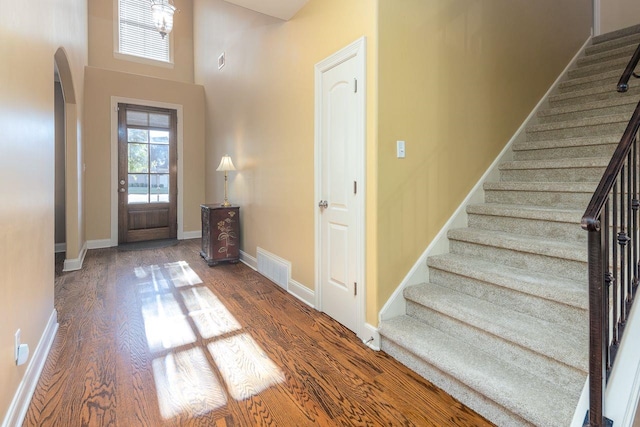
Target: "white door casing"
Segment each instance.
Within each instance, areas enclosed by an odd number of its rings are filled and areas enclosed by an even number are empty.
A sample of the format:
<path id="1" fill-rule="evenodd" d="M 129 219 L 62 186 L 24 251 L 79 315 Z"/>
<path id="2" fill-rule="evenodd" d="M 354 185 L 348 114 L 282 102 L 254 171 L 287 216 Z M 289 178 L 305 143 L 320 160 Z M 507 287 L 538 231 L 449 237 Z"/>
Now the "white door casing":
<path id="1" fill-rule="evenodd" d="M 365 46 L 365 39 L 361 38 L 323 61 L 316 65 L 316 127 L 315 148 L 316 170 L 316 307 L 341 323 L 363 338 L 365 333 L 364 226 L 365 187 L 364 182 L 365 147 Z M 321 206 L 326 201 L 326 207 Z"/>

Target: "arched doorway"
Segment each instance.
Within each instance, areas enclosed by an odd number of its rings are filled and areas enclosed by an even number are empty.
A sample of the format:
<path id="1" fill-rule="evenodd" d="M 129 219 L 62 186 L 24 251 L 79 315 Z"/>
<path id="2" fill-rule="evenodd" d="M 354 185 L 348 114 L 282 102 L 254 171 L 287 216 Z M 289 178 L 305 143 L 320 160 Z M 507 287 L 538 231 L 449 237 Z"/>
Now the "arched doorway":
<path id="1" fill-rule="evenodd" d="M 63 97 L 64 123 L 64 197 L 65 235 L 66 251 L 63 270 L 67 271 L 80 269 L 86 248 L 80 245 L 84 238 L 83 234 L 82 213 L 82 156 L 78 123 L 78 112 L 75 89 L 72 76 L 70 64 L 65 50 L 61 46 L 54 55 L 55 66 Z"/>

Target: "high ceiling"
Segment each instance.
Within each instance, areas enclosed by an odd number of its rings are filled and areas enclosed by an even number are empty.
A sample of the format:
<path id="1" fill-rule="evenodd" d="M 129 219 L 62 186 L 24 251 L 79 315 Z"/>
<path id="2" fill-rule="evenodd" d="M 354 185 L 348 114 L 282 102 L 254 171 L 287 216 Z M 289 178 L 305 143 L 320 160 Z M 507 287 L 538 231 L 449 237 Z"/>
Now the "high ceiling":
<path id="1" fill-rule="evenodd" d="M 294 16 L 309 0 L 224 0 L 230 3 L 268 15 L 279 18 L 284 20 L 288 20 Z"/>

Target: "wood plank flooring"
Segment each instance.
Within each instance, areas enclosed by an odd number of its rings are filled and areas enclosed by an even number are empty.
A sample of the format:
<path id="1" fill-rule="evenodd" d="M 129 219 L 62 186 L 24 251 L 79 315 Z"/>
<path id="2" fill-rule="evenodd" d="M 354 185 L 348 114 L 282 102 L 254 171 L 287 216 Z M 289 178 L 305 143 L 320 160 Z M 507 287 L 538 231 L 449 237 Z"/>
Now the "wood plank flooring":
<path id="1" fill-rule="evenodd" d="M 163 249 L 121 252 L 115 248 L 89 251 L 82 271 L 61 274 L 56 280 L 55 302 L 60 328 L 26 416 L 23 426 L 216 426 L 487 426 L 491 424 L 382 352 L 370 351 L 354 334 L 325 315 L 310 308 L 243 264 L 208 267 L 198 255 L 200 242 L 197 238 Z"/>

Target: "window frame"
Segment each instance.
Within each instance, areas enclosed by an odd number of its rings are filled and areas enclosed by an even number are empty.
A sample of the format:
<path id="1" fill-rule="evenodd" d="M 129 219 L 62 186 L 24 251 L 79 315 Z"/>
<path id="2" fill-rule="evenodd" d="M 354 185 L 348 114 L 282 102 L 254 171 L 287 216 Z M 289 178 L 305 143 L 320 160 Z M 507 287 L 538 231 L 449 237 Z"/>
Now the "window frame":
<path id="1" fill-rule="evenodd" d="M 166 35 L 169 39 L 169 60 L 167 61 L 126 53 L 120 52 L 120 16 L 119 9 L 120 0 L 113 0 L 113 30 L 113 54 L 115 59 L 123 60 L 148 65 L 166 68 L 174 68 L 174 38 L 172 33 Z M 150 7 L 148 12 L 151 13 Z"/>

